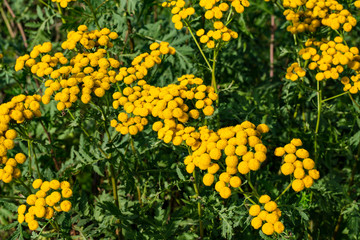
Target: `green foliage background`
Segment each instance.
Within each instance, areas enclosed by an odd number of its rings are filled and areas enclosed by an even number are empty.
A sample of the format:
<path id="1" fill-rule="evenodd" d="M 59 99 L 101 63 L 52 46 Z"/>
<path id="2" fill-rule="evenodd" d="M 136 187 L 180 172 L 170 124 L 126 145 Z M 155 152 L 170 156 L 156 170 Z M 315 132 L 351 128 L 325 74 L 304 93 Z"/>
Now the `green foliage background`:
<path id="1" fill-rule="evenodd" d="M 43 116 L 29 126 L 36 141 L 36 149 L 44 178 L 70 179 L 73 186 L 73 211 L 61 214 L 57 221 L 61 228 L 61 233 L 46 232 L 42 236 L 57 239 L 113 239 L 117 237 L 115 229 L 121 227 L 126 239 L 199 239 L 197 207 L 198 202 L 202 204 L 206 239 L 271 239 L 250 226 L 249 206 L 242 195 L 236 193 L 228 200 L 222 200 L 212 187 L 206 187 L 200 184 L 200 197 L 194 199 L 193 179 L 185 170 L 183 160 L 188 150 L 164 144 L 149 127 L 143 132 L 133 137 L 134 147 L 130 143 L 130 137 L 117 135 L 111 143 L 104 134 L 104 122 L 98 109 L 78 103 L 72 107 L 75 121 L 68 114 L 57 111 L 56 106 L 54 102 L 43 107 Z M 272 129 L 263 141 L 269 150 L 268 159 L 252 177 L 259 192 L 275 197 L 288 185 L 289 179 L 279 174 L 280 161 L 271 154 L 276 147 L 284 145 L 293 138 L 301 138 L 312 156 L 316 118 L 316 92 L 307 89 L 303 84 L 284 80 L 286 68 L 297 56 L 297 47 L 294 43 L 292 35 L 285 30 L 287 24 L 280 10 L 274 4 L 256 0 L 244 12 L 234 18 L 231 28 L 239 33 L 239 39 L 231 41 L 221 52 L 217 63 L 216 76 L 219 86 L 219 96 L 220 104 L 209 124 L 210 129 L 235 125 L 247 120 L 257 124 L 266 123 Z M 323 106 L 318 139 L 320 147 L 317 165 L 322 177 L 310 189 L 297 194 L 290 190 L 283 198 L 279 206 L 283 213 L 282 218 L 287 231 L 277 239 L 358 239 L 360 222 L 359 199 L 359 157 L 360 131 L 359 108 L 345 95 L 327 102 Z M 204 79 L 206 84 L 210 84 L 211 76 L 189 33 L 185 29 L 178 31 L 172 26 L 170 10 L 161 8 L 161 0 L 94 1 L 90 2 L 97 10 L 97 17 L 100 25 L 118 33 L 120 37 L 110 51 L 127 67 L 135 56 L 148 50 L 148 46 L 155 40 L 168 41 L 177 51 L 176 55 L 169 57 L 153 70 L 147 80 L 150 84 L 161 86 L 176 82 L 182 74 L 193 74 Z M 34 45 L 50 40 L 56 49 L 66 37 L 66 32 L 75 29 L 81 24 L 86 24 L 91 29 L 96 29 L 92 12 L 83 1 L 71 2 L 64 12 L 66 24 L 62 23 L 59 13 L 39 1 L 12 0 L 8 2 L 15 15 L 14 19 L 4 1 L 0 2 L 3 15 L 0 21 L 0 52 L 5 56 L 0 62 L 0 98 L 2 102 L 9 101 L 12 96 L 22 93 L 34 94 L 40 91 L 34 78 L 27 72 L 14 72 L 15 58 L 28 52 Z M 35 239 L 40 237 L 37 233 L 28 231 L 16 222 L 16 211 L 19 201 L 1 197 L 22 195 L 25 191 L 22 186 L 0 183 L 0 239 Z M 121 208 L 117 208 L 113 200 L 108 168 L 109 162 L 115 165 Z M 275 15 L 275 28 L 274 77 L 270 78 L 270 62 L 269 51 L 271 31 L 270 16 Z M 86 127 L 95 140 L 101 141 L 102 147 L 107 153 L 112 153 L 112 159 L 105 160 L 93 142 L 86 138 L 80 128 L 80 124 Z M 16 37 L 11 37 L 6 21 L 15 27 L 17 22 L 24 27 L 28 45 L 27 49 L 17 28 L 13 28 Z M 324 95 L 326 99 L 342 92 L 342 85 L 328 83 Z M 346 38 L 354 46 L 358 45 L 359 27 Z M 111 108 L 105 108 L 108 119 L 116 118 L 117 112 Z M 25 162 L 23 174 L 29 183 L 33 177 L 28 174 Z M 54 167 L 53 157 L 62 165 L 58 172 Z M 111 93 L 107 93 L 99 102 L 111 99 Z M 18 149 L 26 152 L 27 146 L 20 142 Z M 128 35 L 128 20 L 132 25 L 132 33 Z M 117 132 L 110 126 L 109 131 L 113 137 Z M 193 27 L 201 26 L 201 21 L 195 21 Z M 134 40 L 134 49 L 130 48 L 130 39 Z M 43 2 L 55 7 L 51 1 Z M 209 55 L 211 51 L 205 50 L 205 54 Z"/>

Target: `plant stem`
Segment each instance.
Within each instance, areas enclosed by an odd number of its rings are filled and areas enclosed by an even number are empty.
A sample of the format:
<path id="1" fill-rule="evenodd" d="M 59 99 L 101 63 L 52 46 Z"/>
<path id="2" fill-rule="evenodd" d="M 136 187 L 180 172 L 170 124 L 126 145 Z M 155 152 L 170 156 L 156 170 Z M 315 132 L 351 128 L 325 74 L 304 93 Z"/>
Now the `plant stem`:
<path id="1" fill-rule="evenodd" d="M 60 5 L 58 1 L 57 3 L 58 11 L 59 13 L 63 24 L 66 24 L 66 21 L 63 17 L 62 11 Z"/>
<path id="2" fill-rule="evenodd" d="M 318 152 L 317 150 L 318 146 L 317 142 L 318 134 L 320 123 L 321 114 L 322 102 L 322 92 L 320 88 L 320 83 L 321 82 L 317 81 L 317 119 L 315 131 L 314 147 L 315 157 L 315 162 L 317 162 L 318 156 Z"/>
<path id="3" fill-rule="evenodd" d="M 251 203 L 256 204 L 251 198 L 251 197 L 246 194 L 240 186 L 239 188 L 240 192 L 244 195 L 246 199 L 250 201 Z"/>
<path id="4" fill-rule="evenodd" d="M 32 164 L 31 149 L 31 143 L 30 145 L 31 140 L 27 140 L 28 144 L 28 151 L 29 165 L 29 173 L 32 177 Z"/>
<path id="5" fill-rule="evenodd" d="M 354 100 L 350 92 L 348 92 L 348 94 L 353 103 L 360 109 L 360 107 L 358 103 Z"/>
<path id="6" fill-rule="evenodd" d="M 30 144 L 33 154 L 36 168 L 37 170 L 38 176 L 41 180 L 42 179 L 42 175 L 41 175 L 39 166 L 35 151 L 32 140 L 30 143 Z"/>
<path id="7" fill-rule="evenodd" d="M 218 49 L 215 49 L 214 52 L 213 61 L 212 70 L 211 68 L 212 74 L 211 86 L 214 88 L 216 94 L 217 93 L 218 93 L 217 85 L 215 75 L 216 60 L 218 55 Z M 218 99 L 217 101 L 217 106 L 218 104 Z"/>
<path id="8" fill-rule="evenodd" d="M 212 68 L 204 53 L 201 48 L 189 24 L 188 21 L 185 20 L 185 23 L 190 33 L 198 48 L 206 63 L 210 71 L 212 71 Z"/>
<path id="9" fill-rule="evenodd" d="M 80 123 L 79 125 L 80 127 L 88 138 L 90 139 L 90 135 L 89 134 Z M 71 112 L 70 109 L 67 109 L 68 112 L 73 120 L 75 120 L 75 118 Z"/>
<path id="10" fill-rule="evenodd" d="M 276 202 L 279 198 L 280 200 L 280 197 L 288 191 L 292 185 L 292 180 L 289 184 L 281 194 L 274 200 Z"/>
<path id="11" fill-rule="evenodd" d="M 250 171 L 249 174 L 245 175 L 246 178 L 248 182 L 250 187 L 257 198 L 259 198 L 259 195 L 256 190 L 251 181 L 250 176 Z"/>
<path id="12" fill-rule="evenodd" d="M 25 197 L 21 197 L 9 196 L 0 196 L 0 199 L 11 199 L 18 200 L 22 200 L 27 199 Z"/>
<path id="13" fill-rule="evenodd" d="M 204 235 L 203 223 L 201 219 L 202 217 L 202 213 L 201 204 L 199 200 L 197 205 L 198 209 L 199 220 L 200 234 L 200 238 L 203 239 Z M 197 176 L 196 171 L 193 171 L 194 182 L 193 186 L 194 184 L 194 189 L 196 194 L 195 197 L 198 198 L 199 196 L 199 190 L 197 182 Z"/>
<path id="14" fill-rule="evenodd" d="M 346 92 L 339 94 L 329 98 L 323 99 L 322 102 L 324 102 L 334 99 L 343 95 L 347 94 L 349 92 Z"/>

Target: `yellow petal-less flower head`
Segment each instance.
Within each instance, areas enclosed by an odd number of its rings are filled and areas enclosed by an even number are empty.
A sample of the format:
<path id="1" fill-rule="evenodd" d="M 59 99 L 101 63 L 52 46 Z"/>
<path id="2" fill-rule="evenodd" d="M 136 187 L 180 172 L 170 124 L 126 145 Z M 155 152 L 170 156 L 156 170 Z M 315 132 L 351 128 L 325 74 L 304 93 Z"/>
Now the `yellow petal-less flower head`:
<path id="1" fill-rule="evenodd" d="M 292 144 L 297 147 L 302 146 L 302 141 L 299 139 L 295 138 L 291 140 L 291 144 Z"/>
<path id="2" fill-rule="evenodd" d="M 309 170 L 309 173 L 310 177 L 311 177 L 316 180 L 319 179 L 320 175 L 319 171 L 315 169 L 311 169 L 313 170 Z"/>
<path id="3" fill-rule="evenodd" d="M 294 165 L 291 163 L 284 163 L 281 167 L 281 172 L 285 175 L 289 175 L 293 173 L 295 169 Z"/>
<path id="4" fill-rule="evenodd" d="M 27 204 L 31 205 L 35 205 L 35 200 L 36 202 L 37 196 L 34 194 L 32 194 L 28 196 L 26 201 L 27 203 Z"/>
<path id="5" fill-rule="evenodd" d="M 63 197 L 66 198 L 70 198 L 71 197 L 73 193 L 71 189 L 69 188 L 64 188 L 61 192 Z"/>
<path id="6" fill-rule="evenodd" d="M 268 203 L 271 199 L 270 196 L 266 195 L 262 195 L 261 197 L 260 195 L 259 202 L 263 204 L 264 204 Z"/>
<path id="7" fill-rule="evenodd" d="M 300 158 L 304 159 L 309 157 L 309 152 L 307 150 L 303 149 L 298 149 L 296 152 L 296 156 Z"/>
<path id="8" fill-rule="evenodd" d="M 223 187 L 220 191 L 220 196 L 225 199 L 229 198 L 231 196 L 231 192 L 230 188 L 226 187 Z"/>
<path id="9" fill-rule="evenodd" d="M 276 155 L 274 156 L 282 157 L 285 153 L 285 149 L 283 147 L 279 147 L 277 149 L 276 147 L 274 154 Z"/>
<path id="10" fill-rule="evenodd" d="M 54 180 L 50 181 L 50 188 L 54 190 L 56 190 L 60 188 L 60 182 L 57 180 Z"/>
<path id="11" fill-rule="evenodd" d="M 213 184 L 214 180 L 214 175 L 209 173 L 208 173 L 204 175 L 203 180 L 204 185 L 209 186 L 211 186 Z"/>
<path id="12" fill-rule="evenodd" d="M 271 212 L 275 211 L 277 207 L 277 204 L 273 201 L 269 201 L 271 202 L 266 203 L 264 207 L 266 211 Z"/>
<path id="13" fill-rule="evenodd" d="M 38 221 L 34 220 L 33 220 L 29 222 L 28 225 L 29 229 L 33 231 L 37 229 L 39 226 Z"/>
<path id="14" fill-rule="evenodd" d="M 313 160 L 309 158 L 305 158 L 303 161 L 303 167 L 308 170 L 310 170 L 314 168 L 315 166 L 315 162 Z"/>
<path id="15" fill-rule="evenodd" d="M 313 182 L 313 179 L 308 175 L 306 176 L 301 180 L 303 181 L 306 188 L 310 188 L 313 184 L 314 180 Z"/>
<path id="16" fill-rule="evenodd" d="M 292 187 L 294 191 L 298 192 L 303 190 L 305 186 L 303 181 L 299 179 L 295 179 L 292 183 Z"/>
<path id="17" fill-rule="evenodd" d="M 33 181 L 32 185 L 34 189 L 36 189 L 40 188 L 43 182 L 41 179 L 37 179 Z"/>
<path id="18" fill-rule="evenodd" d="M 274 228 L 273 224 L 269 223 L 265 223 L 262 227 L 262 232 L 267 235 L 272 235 L 274 232 Z"/>
<path id="19" fill-rule="evenodd" d="M 262 225 L 262 219 L 260 217 L 256 217 L 252 219 L 251 224 L 254 229 L 259 229 Z"/>
<path id="20" fill-rule="evenodd" d="M 271 213 L 266 216 L 266 220 L 268 223 L 272 223 L 273 224 L 278 221 L 279 217 L 276 212 L 272 212 L 274 213 Z"/>
<path id="21" fill-rule="evenodd" d="M 245 161 L 241 161 L 238 166 L 238 170 L 240 173 L 244 175 L 247 174 L 250 170 L 248 163 Z"/>
<path id="22" fill-rule="evenodd" d="M 23 204 L 19 206 L 17 212 L 18 210 L 18 214 L 24 214 L 26 210 L 26 205 Z"/>
<path id="23" fill-rule="evenodd" d="M 16 163 L 22 164 L 26 161 L 26 157 L 25 154 L 21 153 L 17 153 L 14 158 L 16 158 L 14 159 L 18 162 Z"/>
<path id="24" fill-rule="evenodd" d="M 62 181 L 60 185 L 61 189 L 70 188 L 70 183 L 67 181 Z"/>
<path id="25" fill-rule="evenodd" d="M 70 201 L 66 200 L 65 200 L 61 202 L 60 206 L 62 211 L 66 212 L 70 211 L 70 210 L 72 206 Z"/>
<path id="26" fill-rule="evenodd" d="M 296 151 L 296 146 L 290 143 L 291 144 L 286 144 L 284 147 L 285 152 L 288 153 L 295 153 Z"/>
<path id="27" fill-rule="evenodd" d="M 266 124 L 260 124 L 257 126 L 257 130 L 261 133 L 265 133 L 269 132 L 270 129 L 269 128 Z"/>
<path id="28" fill-rule="evenodd" d="M 46 211 L 45 216 L 46 219 L 51 219 L 53 217 L 54 213 L 54 212 L 53 208 L 49 207 L 46 207 Z"/>
<path id="29" fill-rule="evenodd" d="M 241 186 L 241 180 L 238 176 L 234 176 L 230 178 L 230 185 L 235 188 L 237 188 Z"/>
<path id="30" fill-rule="evenodd" d="M 275 232 L 279 233 L 279 234 L 283 232 L 285 228 L 282 222 L 278 221 L 276 223 L 275 221 L 274 228 Z"/>
<path id="31" fill-rule="evenodd" d="M 258 216 L 261 210 L 260 206 L 258 205 L 252 205 L 249 210 L 249 214 L 252 216 Z"/>

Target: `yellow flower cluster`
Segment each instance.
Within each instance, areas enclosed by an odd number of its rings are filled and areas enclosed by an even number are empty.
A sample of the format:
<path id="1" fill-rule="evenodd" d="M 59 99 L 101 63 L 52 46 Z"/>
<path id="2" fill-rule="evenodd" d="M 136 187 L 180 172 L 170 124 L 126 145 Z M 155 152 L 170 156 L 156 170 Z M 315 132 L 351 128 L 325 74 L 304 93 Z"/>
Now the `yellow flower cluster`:
<path id="1" fill-rule="evenodd" d="M 80 44 L 79 47 L 81 46 L 88 50 L 90 50 L 95 47 L 101 46 L 110 48 L 113 47 L 113 43 L 110 41 L 118 38 L 118 34 L 115 32 L 111 32 L 108 28 L 104 28 L 99 31 L 100 30 L 95 30 L 89 31 L 87 26 L 85 25 L 81 25 L 78 27 L 78 31 L 70 31 L 67 35 L 67 40 L 62 43 L 61 46 L 64 50 L 67 49 L 71 50 L 75 49 L 78 43 Z"/>
<path id="2" fill-rule="evenodd" d="M 8 158 L 7 152 L 15 147 L 14 139 L 17 137 L 17 132 L 13 129 L 9 129 L 9 125 L 12 121 L 17 124 L 21 124 L 26 120 L 30 120 L 34 117 L 41 117 L 40 104 L 41 99 L 40 95 L 26 96 L 22 94 L 14 97 L 8 102 L 4 103 L 0 105 L 0 164 L 6 165 L 2 168 L 0 168 L 0 178 L 3 182 L 7 183 L 11 182 L 13 178 L 18 178 L 21 174 L 20 168 L 17 168 L 17 164 L 22 164 L 26 161 L 26 156 L 22 153 L 17 153 L 14 158 Z"/>
<path id="3" fill-rule="evenodd" d="M 324 26 L 328 26 L 334 30 L 338 30 L 341 26 L 347 32 L 351 31 L 352 28 L 356 26 L 357 22 L 355 18 L 351 14 L 348 10 L 344 9 L 343 5 L 335 0 L 311 0 L 307 1 L 301 0 L 283 0 L 283 5 L 286 9 L 283 13 L 287 20 L 291 21 L 292 25 L 287 26 L 287 30 L 293 34 L 301 33 L 307 31 L 311 32 L 315 32 L 319 27 Z"/>
<path id="4" fill-rule="evenodd" d="M 276 148 L 274 154 L 279 157 L 283 157 L 283 163 L 281 167 L 281 172 L 285 175 L 289 175 L 293 174 L 295 179 L 292 183 L 292 187 L 294 191 L 298 192 L 302 190 L 306 187 L 306 188 L 310 188 L 313 184 L 314 180 L 318 179 L 320 177 L 319 172 L 315 168 L 315 162 L 309 158 L 309 152 L 302 148 L 297 148 L 302 146 L 302 141 L 299 139 L 292 139 L 290 143 L 285 145 L 284 147 L 280 147 Z M 305 169 L 308 173 L 306 175 Z"/>
<path id="5" fill-rule="evenodd" d="M 360 82 L 358 82 L 360 71 L 360 62 L 359 49 L 356 47 L 349 47 L 343 43 L 343 39 L 339 36 L 334 38 L 334 40 L 329 41 L 324 39 L 321 41 L 316 41 L 312 39 L 308 39 L 305 44 L 305 48 L 300 50 L 299 54 L 303 60 L 307 61 L 308 65 L 307 66 L 309 70 L 317 71 L 315 77 L 317 81 L 320 81 L 328 79 L 332 79 L 337 80 L 341 77 L 341 81 L 344 85 L 343 90 L 354 94 L 358 92 L 360 88 Z M 305 71 L 296 63 L 293 63 L 287 70 L 286 78 L 294 81 L 305 75 Z M 350 77 L 345 76 L 340 75 L 345 73 L 349 74 L 349 71 L 343 71 L 347 68 L 356 74 Z M 351 77 L 352 82 L 349 81 Z"/>
<path id="6" fill-rule="evenodd" d="M 66 212 L 70 211 L 72 206 L 70 200 L 63 200 L 72 197 L 72 191 L 70 187 L 70 183 L 66 181 L 62 181 L 61 183 L 57 180 L 48 181 L 44 181 L 40 179 L 33 180 L 32 187 L 35 189 L 39 189 L 36 194 L 32 194 L 27 197 L 26 201 L 27 205 L 23 204 L 18 207 L 18 221 L 21 225 L 24 221 L 27 223 L 30 230 L 36 230 L 39 226 L 38 220 L 42 218 L 51 219 L 54 215 L 54 210 L 58 212 L 62 211 Z"/>
<path id="7" fill-rule="evenodd" d="M 18 57 L 16 61 L 15 68 L 16 71 L 22 70 L 25 66 L 31 68 L 31 72 L 39 77 L 42 77 L 51 73 L 52 71 L 52 67 L 56 66 L 58 59 L 53 58 L 52 59 L 50 55 L 44 55 L 41 59 L 41 64 L 39 61 L 37 64 L 36 58 L 42 55 L 51 51 L 52 49 L 52 44 L 49 42 L 45 42 L 45 43 L 34 46 L 34 47 L 30 53 L 31 54 L 26 54 L 23 56 Z"/>
<path id="8" fill-rule="evenodd" d="M 167 54 L 174 55 L 176 52 L 175 48 L 171 47 L 168 42 L 161 42 L 159 43 L 155 42 L 150 45 L 150 50 L 151 50 L 150 54 L 148 53 L 143 53 L 133 59 L 132 63 L 132 67 L 124 67 L 120 68 L 118 73 L 115 77 L 115 81 L 123 81 L 127 85 L 134 83 L 143 79 L 148 73 L 148 69 L 151 69 L 156 64 L 160 64 L 162 56 Z M 144 82 L 142 85 L 146 84 Z"/>
<path id="9" fill-rule="evenodd" d="M 162 5 L 162 7 L 167 7 L 171 8 L 171 12 L 173 15 L 172 20 L 173 24 L 174 22 L 175 28 L 179 30 L 183 28 L 183 25 L 182 20 L 186 19 L 187 17 L 192 15 L 195 13 L 195 9 L 192 7 L 185 7 L 186 2 L 183 0 L 176 0 L 178 1 L 171 0 L 166 1 L 168 2 L 163 2 Z"/>
<path id="10" fill-rule="evenodd" d="M 296 81 L 299 77 L 301 78 L 305 76 L 306 75 L 306 71 L 302 68 L 300 66 L 297 62 L 296 63 L 292 63 L 290 67 L 287 68 L 287 72 L 285 76 L 285 78 L 292 81 Z"/>
<path id="11" fill-rule="evenodd" d="M 200 37 L 200 42 L 207 45 L 208 48 L 214 48 L 215 46 L 215 41 L 220 40 L 220 39 L 225 42 L 229 42 L 232 38 L 234 39 L 238 38 L 238 33 L 229 29 L 220 21 L 217 21 L 213 23 L 215 30 L 209 30 L 205 35 L 205 30 L 203 29 L 199 29 L 196 33 L 197 36 Z"/>
<path id="12" fill-rule="evenodd" d="M 21 174 L 21 172 L 19 168 L 17 168 L 17 164 L 23 164 L 26 160 L 26 156 L 22 153 L 17 153 L 14 158 L 8 158 L 7 156 L 3 156 L 1 162 L 6 167 L 0 168 L 0 181 L 1 179 L 4 183 L 8 183 L 11 182 L 13 178 L 19 178 Z M 13 131 L 15 132 L 15 137 L 16 135 L 15 130 L 10 130 L 9 129 L 6 133 L 7 135 L 10 131 L 10 134 L 13 134 Z"/>
<path id="13" fill-rule="evenodd" d="M 212 29 L 206 32 L 203 28 L 196 31 L 197 36 L 200 37 L 200 42 L 207 45 L 208 48 L 214 48 L 216 45 L 216 43 L 221 41 L 226 42 L 238 38 L 238 33 L 226 27 L 224 23 L 220 21 L 224 16 L 227 11 L 229 11 L 230 7 L 228 3 L 224 2 L 220 2 L 220 0 L 201 0 L 198 4 L 206 10 L 205 15 L 204 15 L 206 19 L 211 20 Z M 164 7 L 172 7 L 171 13 L 173 14 L 172 21 L 175 25 L 175 29 L 180 29 L 184 26 L 182 21 L 195 13 L 195 9 L 192 7 L 185 7 L 186 4 L 184 0 L 179 0 L 175 1 L 169 0 L 161 5 Z M 244 7 L 248 7 L 250 4 L 248 0 L 231 0 L 231 5 L 237 13 L 241 13 L 244 11 Z"/>
<path id="14" fill-rule="evenodd" d="M 50 0 L 53 2 L 60 3 L 60 5 L 62 8 L 66 8 L 67 7 L 69 2 L 75 1 L 77 0 Z"/>
<path id="15" fill-rule="evenodd" d="M 262 195 L 259 199 L 259 203 L 261 203 L 261 206 L 256 204 L 252 205 L 249 210 L 249 215 L 255 217 L 251 220 L 251 224 L 254 229 L 258 229 L 261 227 L 262 232 L 267 235 L 271 235 L 275 233 L 275 232 L 279 234 L 284 231 L 284 227 L 283 223 L 279 219 L 282 214 L 276 203 L 277 202 L 272 201 L 268 195 Z"/>
<path id="16" fill-rule="evenodd" d="M 247 120 L 241 124 L 230 127 L 222 128 L 215 132 L 208 129 L 207 126 L 200 127 L 197 132 L 193 127 L 188 127 L 180 131 L 179 138 L 179 142 L 185 141 L 186 145 L 191 146 L 193 153 L 185 158 L 184 161 L 188 173 L 192 173 L 197 166 L 200 170 L 207 170 L 207 174 L 204 175 L 203 180 L 204 185 L 211 186 L 215 180 L 215 174 L 220 170 L 220 166 L 226 166 L 226 168 L 221 170 L 222 172 L 219 176 L 214 188 L 219 193 L 222 198 L 226 198 L 230 197 L 231 193 L 230 187 L 237 188 L 241 185 L 241 178 L 236 174 L 246 174 L 251 171 L 257 171 L 260 167 L 261 163 L 265 161 L 267 149 L 262 143 L 260 135 L 269 131 L 268 125 L 262 124 L 256 126 Z M 222 153 L 225 153 L 226 157 L 222 160 Z M 225 163 L 220 162 L 225 160 Z"/>
<path id="17" fill-rule="evenodd" d="M 206 12 L 205 13 L 205 18 L 208 19 L 212 19 L 214 18 L 219 19 L 223 18 L 224 14 L 222 14 L 230 9 L 229 4 L 225 2 L 218 0 L 200 0 L 199 5 L 204 8 L 205 8 Z M 231 6 L 234 7 L 235 11 L 238 13 L 243 13 L 245 7 L 249 7 L 250 5 L 249 1 L 247 0 L 229 0 L 230 3 L 231 1 Z"/>
<path id="18" fill-rule="evenodd" d="M 40 107 L 41 95 L 26 96 L 22 94 L 14 97 L 8 102 L 0 105 L 0 136 L 9 129 L 9 124 L 13 119 L 18 125 L 26 120 L 30 120 L 34 117 L 40 117 L 41 115 Z M 12 141 L 10 145 L 14 145 Z"/>
<path id="19" fill-rule="evenodd" d="M 52 44 L 49 42 L 34 47 L 30 54 L 18 58 L 15 67 L 16 71 L 22 70 L 25 66 L 30 68 L 31 72 L 39 77 L 43 77 L 49 79 L 44 83 L 46 89 L 41 101 L 45 104 L 49 103 L 53 94 L 56 101 L 59 101 L 57 105 L 58 110 L 61 111 L 72 106 L 73 103 L 77 101 L 81 92 L 81 101 L 86 104 L 91 101 L 91 93 L 93 93 L 98 97 L 102 97 L 105 93 L 105 91 L 110 89 L 110 84 L 119 81 L 115 78 L 117 74 L 116 70 L 120 67 L 120 62 L 113 58 L 106 58 L 107 50 L 104 48 L 109 48 L 114 45 L 109 40 L 118 38 L 118 34 L 106 28 L 99 30 L 89 31 L 85 25 L 80 25 L 77 32 L 73 31 L 68 33 L 67 38 L 61 45 L 64 50 L 72 50 L 74 49 L 78 51 L 77 55 L 68 60 L 62 52 L 57 52 L 53 55 L 48 54 L 52 49 Z M 87 49 L 82 53 L 77 50 L 82 50 Z M 95 51 L 91 51 L 95 47 L 97 47 Z"/>

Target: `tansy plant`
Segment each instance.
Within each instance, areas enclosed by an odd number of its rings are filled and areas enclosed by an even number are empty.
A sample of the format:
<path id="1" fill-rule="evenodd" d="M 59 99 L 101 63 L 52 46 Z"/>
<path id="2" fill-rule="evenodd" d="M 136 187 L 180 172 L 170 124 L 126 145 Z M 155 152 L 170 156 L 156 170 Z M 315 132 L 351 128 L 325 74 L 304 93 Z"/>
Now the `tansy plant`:
<path id="1" fill-rule="evenodd" d="M 14 196 L 0 196 L 17 203 L 17 238 L 30 230 L 33 237 L 66 238 L 81 236 L 85 238 L 150 239 L 175 237 L 181 239 L 219 239 L 221 233 L 224 238 L 265 239 L 290 239 L 299 228 L 294 222 L 308 218 L 304 209 L 319 210 L 312 196 L 323 190 L 320 174 L 325 147 L 321 149 L 321 120 L 326 102 L 347 94 L 356 106 L 354 97 L 360 89 L 359 80 L 360 57 L 358 48 L 347 42 L 347 34 L 356 29 L 357 19 L 350 9 L 360 7 L 360 1 L 344 4 L 335 0 L 327 1 L 275 0 L 261 3 L 264 9 L 271 4 L 282 13 L 284 20 L 283 31 L 294 39 L 292 51 L 295 55 L 283 70 L 283 86 L 295 86 L 300 90 L 296 92 L 293 119 L 303 123 L 303 129 L 296 123 L 293 131 L 287 133 L 284 126 L 277 128 L 277 113 L 266 114 L 267 105 L 260 101 L 261 97 L 232 89 L 232 83 L 226 86 L 225 71 L 230 63 L 221 60 L 235 51 L 233 43 L 242 43 L 247 31 L 243 21 L 251 7 L 248 0 L 154 1 L 154 20 L 158 17 L 157 13 L 167 14 L 173 36 L 184 33 L 187 37 L 177 42 L 168 37 L 157 39 L 146 35 L 146 28 L 134 27 L 131 21 L 137 8 L 128 1 L 104 1 L 98 4 L 93 1 L 54 0 L 41 2 L 54 17 L 60 17 L 63 31 L 58 37 L 61 41 L 38 41 L 16 59 L 14 76 L 22 76 L 34 89 L 29 91 L 23 86 L 10 98 L 0 105 L 0 178 L 2 186 L 15 186 Z M 233 100 L 226 97 L 232 91 L 254 108 L 246 110 L 244 120 L 239 113 L 231 113 L 233 119 L 224 121 L 224 105 Z M 189 45 L 193 45 L 192 54 L 199 57 L 196 67 L 186 69 L 179 67 L 178 59 L 191 59 L 184 53 Z M 333 89 L 334 84 L 341 85 L 343 92 L 325 98 L 327 88 Z M 68 16 L 73 12 L 79 14 L 83 11 L 87 21 L 79 21 Z M 316 114 L 306 113 L 306 102 L 311 102 L 316 108 Z M 237 67 L 227 71 L 226 76 L 245 69 Z M 351 170 L 350 188 L 355 180 L 355 170 Z M 106 25 L 113 16 L 120 23 Z M 309 220 L 308 232 L 313 233 L 313 223 Z M 111 4 L 123 14 L 107 8 Z M 312 94 L 307 101 L 301 101 L 307 96 L 306 90 Z M 161 19 L 159 29 L 166 28 Z M 166 212 L 162 204 L 168 200 Z M 295 94 L 286 89 L 288 96 Z M 300 234 L 293 239 L 306 237 Z M 246 53 L 236 58 L 250 56 Z M 344 220 L 339 217 L 337 224 Z"/>

